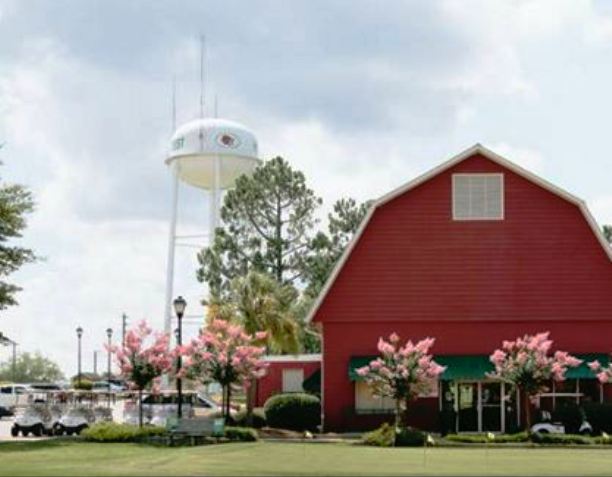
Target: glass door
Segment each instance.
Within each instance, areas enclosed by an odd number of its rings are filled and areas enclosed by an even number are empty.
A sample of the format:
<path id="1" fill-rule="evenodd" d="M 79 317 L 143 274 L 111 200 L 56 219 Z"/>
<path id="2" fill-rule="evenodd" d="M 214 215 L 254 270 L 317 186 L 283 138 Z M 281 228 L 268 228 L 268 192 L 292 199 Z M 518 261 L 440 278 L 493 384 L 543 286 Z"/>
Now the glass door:
<path id="1" fill-rule="evenodd" d="M 478 383 L 472 382 L 466 383 L 464 382 L 457 385 L 457 408 L 458 432 L 478 432 L 479 428 L 478 403 Z"/>
<path id="2" fill-rule="evenodd" d="M 498 432 L 502 431 L 502 415 L 501 406 L 502 402 L 501 397 L 502 392 L 501 383 L 497 382 L 487 382 L 485 381 L 481 383 L 481 398 L 482 420 L 482 431 L 487 432 Z"/>

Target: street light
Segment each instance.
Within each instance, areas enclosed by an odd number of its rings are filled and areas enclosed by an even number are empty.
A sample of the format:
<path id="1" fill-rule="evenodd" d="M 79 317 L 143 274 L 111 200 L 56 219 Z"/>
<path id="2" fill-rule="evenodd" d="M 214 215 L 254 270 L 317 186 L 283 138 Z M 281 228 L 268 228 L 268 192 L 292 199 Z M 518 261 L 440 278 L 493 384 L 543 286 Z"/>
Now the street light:
<path id="1" fill-rule="evenodd" d="M 173 302 L 174 310 L 178 320 L 178 325 L 176 338 L 177 346 L 182 346 L 182 320 L 187 303 L 183 297 L 179 295 Z M 182 418 L 182 381 L 180 377 L 176 377 L 176 382 L 178 402 L 177 413 L 177 418 Z M 179 372 L 182 366 L 182 359 L 179 352 L 177 359 L 177 373 Z"/>
<path id="2" fill-rule="evenodd" d="M 76 330 L 77 335 L 78 339 L 78 375 L 77 380 L 79 388 L 81 387 L 81 341 L 83 333 L 83 329 L 79 326 Z"/>
<path id="3" fill-rule="evenodd" d="M 110 407 L 111 401 L 110 393 L 111 391 L 111 354 L 112 338 L 113 330 L 109 327 L 106 331 L 107 336 L 108 340 L 107 359 L 107 373 L 108 397 L 108 407 Z"/>

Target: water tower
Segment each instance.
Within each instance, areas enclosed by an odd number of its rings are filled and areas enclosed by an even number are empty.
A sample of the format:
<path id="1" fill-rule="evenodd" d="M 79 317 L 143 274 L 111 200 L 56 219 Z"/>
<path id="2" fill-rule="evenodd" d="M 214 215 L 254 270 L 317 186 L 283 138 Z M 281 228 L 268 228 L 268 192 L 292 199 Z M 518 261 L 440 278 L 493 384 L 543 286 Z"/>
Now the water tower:
<path id="1" fill-rule="evenodd" d="M 254 134 L 244 126 L 236 122 L 214 118 L 199 118 L 191 121 L 179 127 L 172 136 L 169 155 L 165 161 L 172 173 L 173 185 L 172 212 L 170 224 L 167 271 L 165 315 L 164 330 L 167 334 L 171 332 L 175 253 L 177 234 L 178 193 L 180 181 L 207 192 L 209 196 L 209 205 L 208 244 L 212 243 L 214 232 L 219 223 L 220 202 L 222 191 L 231 188 L 240 175 L 252 172 L 259 163 L 257 141 Z"/>

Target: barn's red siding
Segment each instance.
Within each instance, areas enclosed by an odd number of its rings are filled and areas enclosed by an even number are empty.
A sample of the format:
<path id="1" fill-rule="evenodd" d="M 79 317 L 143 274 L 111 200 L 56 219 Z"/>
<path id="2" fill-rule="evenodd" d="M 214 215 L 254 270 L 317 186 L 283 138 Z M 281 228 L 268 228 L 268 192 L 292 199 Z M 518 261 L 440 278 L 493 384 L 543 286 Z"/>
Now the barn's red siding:
<path id="1" fill-rule="evenodd" d="M 257 381 L 256 403 L 255 406 L 259 407 L 263 406 L 268 398 L 275 394 L 282 393 L 282 374 L 284 369 L 302 369 L 304 373 L 304 379 L 307 379 L 311 374 L 320 369 L 321 364 L 320 361 L 301 361 L 289 360 L 280 362 L 278 361 L 270 362 L 265 376 Z"/>
<path id="2" fill-rule="evenodd" d="M 578 207 L 477 153 L 377 209 L 314 317 L 324 327 L 323 386 L 325 424 L 328 429 L 347 427 L 347 411 L 354 406 L 354 387 L 346 375 L 350 356 L 374 354 L 377 337 L 396 331 L 404 338 L 437 337 L 434 354 L 488 354 L 504 340 L 529 332 L 550 330 L 556 345 L 571 352 L 610 352 L 612 348 L 612 264 Z M 504 174 L 505 219 L 500 221 L 452 221 L 452 174 L 457 172 L 500 172 Z"/>

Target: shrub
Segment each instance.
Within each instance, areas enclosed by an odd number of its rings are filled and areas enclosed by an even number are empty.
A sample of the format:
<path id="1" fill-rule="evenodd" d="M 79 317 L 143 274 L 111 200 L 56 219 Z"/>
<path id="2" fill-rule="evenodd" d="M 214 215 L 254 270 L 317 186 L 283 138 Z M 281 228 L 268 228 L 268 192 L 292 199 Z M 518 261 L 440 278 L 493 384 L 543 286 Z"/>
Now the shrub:
<path id="1" fill-rule="evenodd" d="M 257 441 L 259 438 L 256 430 L 252 428 L 244 427 L 235 427 L 229 426 L 225 428 L 224 437 L 231 441 L 246 442 L 250 442 Z"/>
<path id="2" fill-rule="evenodd" d="M 484 444 L 488 442 L 492 444 L 499 443 L 497 444 L 519 442 L 529 442 L 529 436 L 525 431 L 513 434 L 507 434 L 495 435 L 494 440 L 488 440 L 486 434 L 453 434 L 445 436 L 445 439 L 452 442 L 469 443 L 479 443 Z"/>
<path id="3" fill-rule="evenodd" d="M 265 416 L 267 424 L 272 427 L 300 431 L 308 430 L 315 431 L 320 423 L 321 408 L 319 399 L 312 395 L 301 393 L 294 393 L 290 394 L 280 394 L 270 397 L 266 402 L 264 406 Z"/>
<path id="4" fill-rule="evenodd" d="M 151 436 L 158 436 L 166 433 L 166 428 L 154 426 L 145 426 L 141 428 L 136 425 L 120 424 L 109 422 L 104 422 L 95 424 L 85 430 L 80 434 L 87 440 L 97 442 L 137 442 Z"/>
<path id="5" fill-rule="evenodd" d="M 392 447 L 394 443 L 395 435 L 395 431 L 392 425 L 388 423 L 383 423 L 379 428 L 373 431 L 367 433 L 363 435 L 362 439 L 362 443 L 366 445 L 381 447 Z"/>
<path id="6" fill-rule="evenodd" d="M 251 427 L 256 429 L 260 429 L 266 426 L 266 418 L 263 409 L 256 409 L 253 411 Z M 242 410 L 236 415 L 234 420 L 236 425 L 242 427 L 246 427 L 248 426 L 246 410 Z"/>
<path id="7" fill-rule="evenodd" d="M 418 429 L 409 427 L 403 428 L 395 435 L 395 446 L 400 447 L 408 447 L 423 446 L 425 443 L 426 435 Z"/>
<path id="8" fill-rule="evenodd" d="M 87 379 L 81 379 L 81 381 L 79 384 L 78 380 L 74 380 L 73 383 L 73 388 L 76 390 L 81 390 L 90 391 L 92 388 L 93 384 L 91 380 Z"/>
<path id="9" fill-rule="evenodd" d="M 568 434 L 559 434 L 537 433 L 537 432 L 530 435 L 531 439 L 534 443 L 543 444 L 566 444 L 564 445 L 573 444 L 587 445 L 593 443 L 593 440 L 590 438 L 585 436 Z"/>

